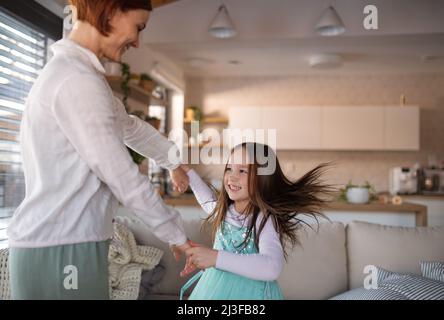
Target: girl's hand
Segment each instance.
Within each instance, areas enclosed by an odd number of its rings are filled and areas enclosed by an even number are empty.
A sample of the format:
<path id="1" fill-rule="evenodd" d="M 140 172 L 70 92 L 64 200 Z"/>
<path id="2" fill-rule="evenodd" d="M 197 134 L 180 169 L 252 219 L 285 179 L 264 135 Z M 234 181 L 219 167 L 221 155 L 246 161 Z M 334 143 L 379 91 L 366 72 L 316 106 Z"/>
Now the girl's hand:
<path id="1" fill-rule="evenodd" d="M 217 258 L 218 254 L 218 251 L 210 248 L 200 246 L 198 247 L 193 247 L 186 250 L 186 254 L 188 257 L 187 265 L 192 265 L 200 269 L 205 269 L 217 266 L 216 265 Z"/>
<path id="2" fill-rule="evenodd" d="M 176 190 L 180 192 L 180 193 L 184 193 L 188 188 L 189 183 L 189 179 L 186 173 L 182 167 L 183 166 L 181 166 L 169 172 L 172 180 L 172 182 Z"/>

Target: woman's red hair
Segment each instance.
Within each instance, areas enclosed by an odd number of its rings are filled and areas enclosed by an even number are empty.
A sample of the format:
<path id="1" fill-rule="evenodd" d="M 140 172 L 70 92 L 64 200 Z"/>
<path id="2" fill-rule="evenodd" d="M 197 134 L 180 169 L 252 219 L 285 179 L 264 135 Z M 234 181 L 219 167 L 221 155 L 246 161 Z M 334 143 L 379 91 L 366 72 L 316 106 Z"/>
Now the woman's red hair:
<path id="1" fill-rule="evenodd" d="M 113 30 L 109 23 L 109 18 L 118 10 L 125 12 L 132 10 L 141 9 L 149 11 L 152 11 L 151 0 L 70 0 L 70 4 L 76 7 L 77 11 L 77 19 L 80 21 L 84 21 L 89 23 L 97 29 L 102 35 L 107 36 Z"/>

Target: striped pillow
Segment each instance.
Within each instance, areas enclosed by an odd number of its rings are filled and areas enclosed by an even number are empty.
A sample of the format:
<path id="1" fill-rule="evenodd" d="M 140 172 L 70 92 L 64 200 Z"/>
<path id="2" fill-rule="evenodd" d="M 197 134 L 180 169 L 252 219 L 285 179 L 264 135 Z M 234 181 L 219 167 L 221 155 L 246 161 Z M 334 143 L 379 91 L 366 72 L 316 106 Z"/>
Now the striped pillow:
<path id="1" fill-rule="evenodd" d="M 444 263 L 442 262 L 431 262 L 421 261 L 420 263 L 422 276 L 433 280 L 440 281 L 444 282 Z"/>
<path id="2" fill-rule="evenodd" d="M 334 297 L 330 300 L 444 300 L 444 283 L 413 274 L 402 274 L 389 271 L 378 267 L 377 280 L 378 278 L 378 289 L 373 289 L 357 288 Z"/>
<path id="3" fill-rule="evenodd" d="M 413 274 L 404 274 L 391 272 L 378 267 L 378 284 L 380 289 L 388 289 L 408 297 L 406 298 L 410 300 L 444 300 L 444 283 Z"/>
<path id="4" fill-rule="evenodd" d="M 338 295 L 329 299 L 330 300 L 408 300 L 407 297 L 392 290 L 379 288 L 377 289 L 366 289 L 363 287 L 357 288 Z"/>

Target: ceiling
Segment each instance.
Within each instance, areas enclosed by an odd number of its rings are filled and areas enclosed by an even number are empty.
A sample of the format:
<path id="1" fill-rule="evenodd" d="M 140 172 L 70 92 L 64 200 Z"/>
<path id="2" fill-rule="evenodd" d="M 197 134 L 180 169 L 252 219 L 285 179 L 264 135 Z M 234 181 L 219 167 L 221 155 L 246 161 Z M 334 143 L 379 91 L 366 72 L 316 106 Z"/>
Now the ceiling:
<path id="1" fill-rule="evenodd" d="M 432 0 L 374 0 L 369 3 L 377 6 L 379 30 L 367 30 L 363 27 L 364 7 L 370 2 L 365 0 L 230 0 L 181 0 L 154 10 L 142 40 L 144 46 L 172 60 L 189 76 L 209 77 L 232 76 L 252 76 L 261 75 L 278 76 L 304 73 L 373 72 L 444 72 L 444 1 Z M 235 38 L 222 40 L 213 38 L 206 32 L 222 1 L 226 6 L 239 33 Z M 323 10 L 332 4 L 341 17 L 346 27 L 346 31 L 343 35 L 335 37 L 322 37 L 315 32 L 314 28 Z M 345 63 L 339 68 L 328 70 L 318 70 L 309 67 L 308 62 L 311 55 L 319 53 L 339 53 L 343 58 Z"/>
<path id="2" fill-rule="evenodd" d="M 246 76 L 283 76 L 299 74 L 323 73 L 402 72 L 444 72 L 444 0 L 346 0 L 165 0 L 152 0 L 155 8 L 151 15 L 148 27 L 142 34 L 142 48 L 138 49 L 137 59 L 151 56 L 153 51 L 157 54 L 170 60 L 188 76 L 207 77 Z M 213 38 L 208 34 L 207 30 L 219 7 L 222 3 L 226 5 L 239 34 L 235 38 L 222 40 Z M 334 6 L 346 26 L 346 31 L 343 35 L 335 37 L 322 37 L 315 32 L 314 28 L 324 9 L 330 5 Z M 336 53 L 342 55 L 343 63 L 340 68 L 322 70 L 310 68 L 308 63 L 311 56 L 320 53 Z M 367 30 L 363 27 L 364 7 L 370 3 L 378 8 L 379 30 Z M 35 0 L 41 2 L 58 4 L 60 8 L 67 1 L 63 0 Z"/>

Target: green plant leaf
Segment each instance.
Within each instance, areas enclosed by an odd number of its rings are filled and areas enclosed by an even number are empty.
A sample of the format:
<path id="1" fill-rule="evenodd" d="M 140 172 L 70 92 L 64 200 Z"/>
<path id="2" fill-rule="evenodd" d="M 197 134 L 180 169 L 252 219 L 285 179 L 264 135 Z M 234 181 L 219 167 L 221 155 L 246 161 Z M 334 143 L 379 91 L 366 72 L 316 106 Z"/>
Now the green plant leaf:
<path id="1" fill-rule="evenodd" d="M 138 165 L 140 165 L 145 159 L 146 158 L 133 150 L 127 147 L 128 150 L 134 162 Z"/>

